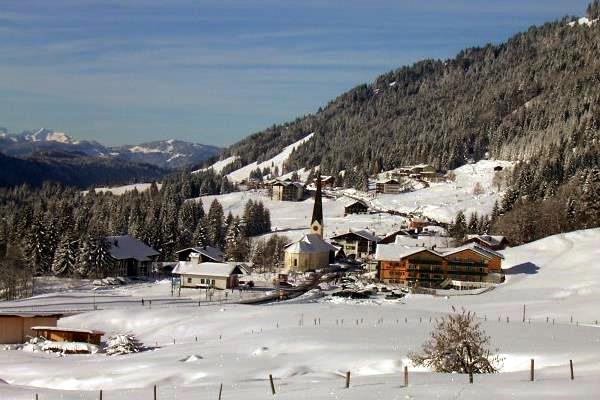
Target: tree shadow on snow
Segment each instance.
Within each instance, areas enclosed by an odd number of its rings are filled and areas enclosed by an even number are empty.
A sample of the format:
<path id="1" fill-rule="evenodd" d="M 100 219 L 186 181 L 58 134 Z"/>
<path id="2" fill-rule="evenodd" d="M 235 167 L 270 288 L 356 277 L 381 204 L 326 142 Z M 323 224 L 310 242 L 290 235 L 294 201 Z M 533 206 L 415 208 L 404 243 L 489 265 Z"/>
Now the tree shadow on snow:
<path id="1" fill-rule="evenodd" d="M 524 262 L 526 263 L 519 264 L 505 270 L 505 274 L 507 275 L 528 274 L 537 274 L 540 268 L 536 265 L 534 263 L 528 262 Z"/>

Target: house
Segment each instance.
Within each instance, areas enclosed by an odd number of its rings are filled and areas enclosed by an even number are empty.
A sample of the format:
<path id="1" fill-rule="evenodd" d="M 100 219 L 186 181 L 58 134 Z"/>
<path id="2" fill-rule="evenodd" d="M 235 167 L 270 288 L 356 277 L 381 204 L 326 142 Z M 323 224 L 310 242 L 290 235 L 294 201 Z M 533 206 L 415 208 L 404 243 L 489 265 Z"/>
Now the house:
<path id="1" fill-rule="evenodd" d="M 377 243 L 380 244 L 388 244 L 395 243 L 396 241 L 396 237 L 399 236 L 403 236 L 413 238 L 417 239 L 416 238 L 416 233 L 407 229 L 401 229 L 394 232 L 389 233 Z"/>
<path id="2" fill-rule="evenodd" d="M 55 327 L 62 314 L 38 312 L 34 313 L 21 312 L 23 313 L 0 313 L 0 344 L 17 344 L 24 343 L 27 339 L 27 337 L 34 337 L 36 334 L 32 327 L 41 324 Z"/>
<path id="3" fill-rule="evenodd" d="M 417 217 L 412 217 L 410 218 L 409 219 L 409 225 L 408 223 L 409 228 L 414 230 L 418 233 L 422 231 L 426 226 L 430 225 L 430 222 L 423 218 Z"/>
<path id="4" fill-rule="evenodd" d="M 462 244 L 475 243 L 488 248 L 492 250 L 501 250 L 505 249 L 508 245 L 508 240 L 503 236 L 497 235 L 467 235 L 465 240 Z"/>
<path id="5" fill-rule="evenodd" d="M 321 184 L 323 188 L 332 188 L 334 187 L 335 179 L 333 176 L 320 175 L 321 180 Z M 316 178 L 312 180 L 316 185 L 316 180 L 318 180 Z"/>
<path id="6" fill-rule="evenodd" d="M 231 289 L 238 286 L 238 275 L 243 275 L 245 270 L 237 263 L 204 262 L 200 263 L 193 261 L 179 261 L 173 271 L 173 275 L 179 277 L 181 287 L 198 288 L 202 287 L 206 288 L 227 289 Z"/>
<path id="7" fill-rule="evenodd" d="M 437 287 L 446 287 L 450 285 L 460 285 L 460 282 L 477 283 L 500 282 L 502 273 L 501 264 L 503 256 L 495 251 L 481 247 L 476 244 L 471 244 L 453 249 L 432 249 L 424 247 L 408 247 L 397 244 L 381 244 L 377 246 L 376 257 L 378 264 L 378 278 L 387 283 L 396 283 L 410 286 Z"/>
<path id="8" fill-rule="evenodd" d="M 67 328 L 52 326 L 33 326 L 31 330 L 35 331 L 35 336 L 39 337 L 43 337 L 48 340 L 59 342 L 79 342 L 93 344 L 99 346 L 101 341 L 101 337 L 105 334 L 105 332 L 94 330 Z"/>
<path id="9" fill-rule="evenodd" d="M 116 274 L 122 276 L 144 276 L 149 275 L 152 271 L 152 265 L 160 253 L 143 242 L 129 235 L 124 235 L 120 236 L 108 236 L 106 239 L 109 245 L 109 253 L 113 261 L 113 267 Z"/>
<path id="10" fill-rule="evenodd" d="M 391 194 L 396 194 L 400 192 L 401 186 L 400 182 L 394 179 L 385 179 L 387 180 L 376 181 L 376 193 Z"/>
<path id="11" fill-rule="evenodd" d="M 191 261 L 192 257 L 196 258 L 198 262 L 224 262 L 224 253 L 220 249 L 210 246 L 196 246 L 194 247 L 186 248 L 176 252 L 178 262 L 179 261 Z"/>
<path id="12" fill-rule="evenodd" d="M 283 201 L 299 201 L 303 200 L 304 196 L 304 187 L 301 183 L 285 180 L 283 181 L 276 181 L 271 184 L 271 196 L 272 200 Z"/>
<path id="13" fill-rule="evenodd" d="M 369 208 L 367 204 L 360 200 L 355 200 L 353 199 L 345 204 L 344 207 L 344 216 L 352 214 L 363 214 L 367 213 Z"/>
<path id="14" fill-rule="evenodd" d="M 376 247 L 380 239 L 380 238 L 372 234 L 365 230 L 349 230 L 348 232 L 329 238 L 332 242 L 343 247 L 345 255 L 349 258 L 356 259 L 365 259 L 369 256 L 375 253 Z"/>

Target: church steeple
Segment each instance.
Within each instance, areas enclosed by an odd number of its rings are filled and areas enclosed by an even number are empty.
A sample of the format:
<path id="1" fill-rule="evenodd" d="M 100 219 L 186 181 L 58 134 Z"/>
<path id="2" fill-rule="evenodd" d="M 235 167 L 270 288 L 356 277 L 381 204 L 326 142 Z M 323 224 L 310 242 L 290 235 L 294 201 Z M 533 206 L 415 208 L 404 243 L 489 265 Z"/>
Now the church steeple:
<path id="1" fill-rule="evenodd" d="M 323 235 L 323 219 L 322 200 L 321 177 L 319 173 L 316 179 L 316 190 L 314 200 L 314 206 L 313 211 L 310 228 L 311 228 L 311 233 L 318 234 L 322 239 Z"/>

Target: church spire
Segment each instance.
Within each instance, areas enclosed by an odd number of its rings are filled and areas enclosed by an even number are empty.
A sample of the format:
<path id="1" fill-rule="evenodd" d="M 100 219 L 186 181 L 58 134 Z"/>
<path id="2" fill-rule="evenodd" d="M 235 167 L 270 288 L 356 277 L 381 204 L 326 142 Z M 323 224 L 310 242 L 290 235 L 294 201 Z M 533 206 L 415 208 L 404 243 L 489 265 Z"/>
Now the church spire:
<path id="1" fill-rule="evenodd" d="M 319 173 L 316 179 L 316 189 L 314 201 L 314 206 L 313 211 L 310 228 L 312 233 L 318 234 L 319 236 L 323 237 L 323 218 L 322 201 L 321 178 Z"/>

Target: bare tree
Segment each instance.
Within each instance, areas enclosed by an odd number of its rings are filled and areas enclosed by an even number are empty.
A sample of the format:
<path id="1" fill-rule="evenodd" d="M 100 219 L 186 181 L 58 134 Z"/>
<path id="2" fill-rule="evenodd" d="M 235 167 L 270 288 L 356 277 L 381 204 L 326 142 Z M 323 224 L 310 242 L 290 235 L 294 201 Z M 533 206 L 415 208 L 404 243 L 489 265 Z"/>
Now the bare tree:
<path id="1" fill-rule="evenodd" d="M 435 371 L 449 373 L 455 372 L 462 373 L 497 373 L 501 367 L 503 359 L 496 352 L 492 352 L 488 349 L 490 337 L 486 335 L 475 318 L 475 314 L 467 311 L 463 308 L 461 312 L 453 315 L 449 315 L 436 321 L 436 329 L 431 333 L 430 338 L 422 346 L 422 352 L 409 354 L 411 361 L 417 366 L 423 366 L 431 368 Z"/>

